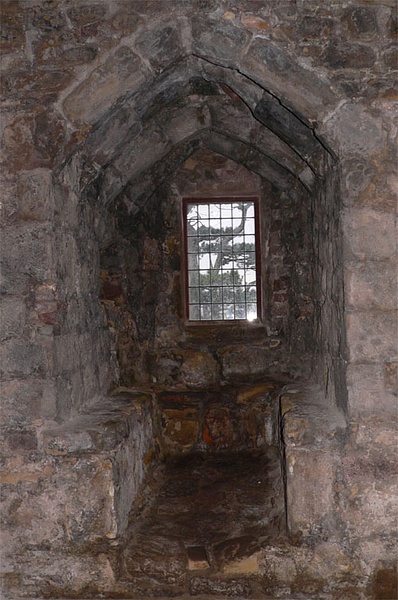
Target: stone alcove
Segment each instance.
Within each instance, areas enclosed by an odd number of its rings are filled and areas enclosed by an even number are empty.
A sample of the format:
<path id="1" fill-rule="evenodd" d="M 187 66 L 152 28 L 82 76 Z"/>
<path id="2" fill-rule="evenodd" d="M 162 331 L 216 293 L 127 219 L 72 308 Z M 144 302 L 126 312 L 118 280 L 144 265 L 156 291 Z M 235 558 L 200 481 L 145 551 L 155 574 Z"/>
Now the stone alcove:
<path id="1" fill-rule="evenodd" d="M 55 337 L 56 346 L 73 348 L 79 328 L 70 331 L 71 305 L 80 302 L 78 317 L 86 322 L 79 352 L 85 355 L 85 374 L 80 373 L 81 358 L 66 364 L 61 353 L 57 369 L 59 416 L 65 421 L 45 434 L 48 454 L 83 452 L 87 437 L 80 438 L 82 427 L 98 429 L 89 450 L 107 456 L 101 437 L 109 438 L 115 499 L 112 513 L 113 527 L 105 536 L 120 543 L 126 532 L 128 514 L 145 480 L 162 455 L 201 450 L 241 450 L 251 446 L 284 445 L 280 474 L 285 473 L 285 500 L 290 535 L 332 535 L 334 524 L 331 480 L 339 458 L 339 448 L 330 438 L 345 427 L 344 415 L 346 411 L 340 213 L 338 162 L 317 138 L 309 125 L 257 84 L 240 75 L 235 86 L 228 69 L 201 78 L 194 72 L 210 65 L 194 58 L 189 69 L 186 64 L 171 68 L 145 99 L 133 97 L 142 113 L 140 122 L 127 127 L 125 143 L 116 147 L 112 158 L 105 134 L 112 138 L 124 104 L 90 134 L 83 150 L 69 160 L 58 177 L 58 266 L 64 305 L 69 307 Z M 187 195 L 241 194 L 242 188 L 260 197 L 262 232 L 264 318 L 259 325 L 203 328 L 187 327 L 181 309 L 181 198 Z M 101 381 L 108 377 L 112 400 L 102 401 L 100 389 L 85 390 L 82 381 Z M 224 422 L 220 443 L 209 437 L 213 418 Z M 251 108 L 247 92 L 241 99 L 242 79 L 258 97 Z M 75 269 L 66 276 L 62 260 L 75 253 Z M 116 434 L 100 434 L 109 417 L 117 421 Z M 127 438 L 119 442 L 126 408 L 130 405 Z M 93 537 L 97 537 L 98 520 L 91 524 Z M 243 411 L 239 404 L 243 396 L 250 399 Z M 302 488 L 303 475 L 309 483 L 307 493 Z M 318 485 L 322 486 L 323 502 L 318 499 Z M 93 348 L 99 355 L 90 359 Z"/>
<path id="2" fill-rule="evenodd" d="M 9 92 L 22 103 L 21 114 L 8 109 L 5 138 L 10 174 L 6 182 L 10 198 L 6 213 L 8 257 L 4 275 L 6 300 L 5 377 L 7 387 L 5 472 L 8 552 L 5 577 L 13 595 L 80 594 L 96 582 L 91 594 L 113 592 L 117 575 L 110 550 L 126 530 L 129 510 L 158 455 L 152 376 L 173 385 L 173 360 L 179 369 L 197 347 L 185 338 L 169 364 L 165 362 L 169 341 L 182 333 L 174 313 L 160 347 L 153 318 L 163 327 L 167 315 L 125 309 L 123 326 L 111 328 L 100 299 L 116 312 L 133 299 L 132 275 L 121 259 L 129 236 L 146 216 L 142 238 L 159 217 L 157 200 L 171 207 L 180 192 L 171 186 L 200 152 L 219 154 L 259 177 L 273 205 L 275 230 L 269 246 L 280 241 L 285 257 L 299 252 L 300 259 L 291 271 L 295 293 L 281 298 L 282 324 L 274 327 L 272 316 L 256 340 L 259 369 L 252 378 L 258 382 L 267 372 L 278 378 L 287 373 L 290 386 L 281 391 L 279 405 L 283 420 L 290 532 L 316 540 L 316 557 L 328 565 L 327 577 L 337 582 L 348 561 L 361 590 L 391 576 L 393 500 L 389 476 L 393 467 L 387 451 L 393 438 L 395 345 L 394 296 L 394 135 L 390 73 L 395 18 L 387 1 L 377 9 L 352 3 L 323 7 L 323 17 L 312 7 L 265 6 L 257 16 L 251 3 L 208 3 L 209 13 L 177 2 L 173 22 L 144 2 L 130 10 L 116 0 L 93 11 L 63 5 L 60 12 L 50 5 L 26 4 L 27 69 L 16 48 L 8 64 L 24 76 L 6 75 Z M 75 27 L 79 49 L 44 43 L 46 37 L 70 34 Z M 101 290 L 111 265 L 121 292 L 111 299 Z M 295 206 L 306 224 L 304 247 L 293 232 Z M 148 385 L 130 395 L 119 388 L 135 383 Z M 147 244 L 147 256 L 161 251 L 154 236 Z M 289 222 L 277 225 L 280 199 Z M 101 52 L 90 46 L 90 36 L 101 36 Z M 238 335 L 229 345 L 242 350 L 247 342 Z M 277 297 L 268 298 L 276 319 Z M 277 368 L 268 361 L 279 352 Z M 290 583 L 281 579 L 275 584 L 281 589 Z M 131 347 L 124 346 L 123 327 Z M 289 554 L 279 564 L 291 565 Z M 230 376 L 242 361 L 236 358 Z M 36 72 L 41 83 L 30 81 Z"/>

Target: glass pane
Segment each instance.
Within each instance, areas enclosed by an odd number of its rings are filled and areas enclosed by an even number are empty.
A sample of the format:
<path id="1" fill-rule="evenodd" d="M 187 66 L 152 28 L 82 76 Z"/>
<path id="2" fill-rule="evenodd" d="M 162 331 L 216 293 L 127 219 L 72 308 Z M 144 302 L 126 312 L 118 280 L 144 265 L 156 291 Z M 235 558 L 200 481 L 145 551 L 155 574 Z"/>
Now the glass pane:
<path id="1" fill-rule="evenodd" d="M 220 304 L 213 304 L 212 307 L 212 320 L 222 320 L 223 316 L 222 305 Z"/>
<path id="2" fill-rule="evenodd" d="M 246 289 L 246 301 L 249 302 L 253 303 L 257 301 L 257 291 L 255 287 L 251 286 L 247 286 Z"/>
<path id="3" fill-rule="evenodd" d="M 248 303 L 247 306 L 247 319 L 249 320 L 253 320 L 257 318 L 257 304 Z"/>
<path id="4" fill-rule="evenodd" d="M 201 287 L 210 285 L 209 284 L 210 280 L 209 272 L 207 270 L 205 271 L 200 271 L 199 284 Z"/>
<path id="5" fill-rule="evenodd" d="M 188 252 L 194 253 L 197 254 L 199 246 L 198 248 L 198 244 L 199 240 L 196 234 L 188 238 L 187 243 L 187 248 Z"/>
<path id="6" fill-rule="evenodd" d="M 255 219 L 255 206 L 253 201 L 247 201 L 191 203 L 187 206 L 187 222 L 186 227 L 188 238 L 188 273 L 190 305 L 190 319 L 195 320 L 223 320 L 255 318 L 257 294 L 256 288 Z M 202 305 L 198 314 L 197 305 Z"/>
<path id="7" fill-rule="evenodd" d="M 209 305 L 205 305 L 201 306 L 201 320 L 211 320 L 211 306 Z"/>
<path id="8" fill-rule="evenodd" d="M 199 285 L 199 272 L 197 271 L 190 271 L 188 274 L 188 281 L 189 287 Z"/>
<path id="9" fill-rule="evenodd" d="M 189 319 L 192 320 L 200 320 L 200 306 L 198 305 L 190 305 L 189 308 Z"/>
<path id="10" fill-rule="evenodd" d="M 200 291 L 200 303 L 202 304 L 207 303 L 205 304 L 211 303 L 211 296 L 209 288 L 201 288 Z"/>
<path id="11" fill-rule="evenodd" d="M 234 305 L 232 304 L 228 305 L 224 305 L 223 309 L 224 319 L 229 320 L 233 320 L 234 318 Z"/>
<path id="12" fill-rule="evenodd" d="M 189 254 L 188 255 L 188 268 L 191 272 L 193 269 L 197 269 L 199 267 L 198 260 L 198 255 L 196 254 L 191 253 Z"/>
<path id="13" fill-rule="evenodd" d="M 213 304 L 216 303 L 221 303 L 222 301 L 222 288 L 220 287 L 214 287 L 212 288 L 211 289 L 211 300 Z"/>
<path id="14" fill-rule="evenodd" d="M 189 291 L 189 302 L 192 303 L 199 303 L 200 301 L 199 288 L 190 288 Z"/>
<path id="15" fill-rule="evenodd" d="M 245 235 L 244 241 L 245 243 L 245 249 L 254 251 L 255 249 L 255 236 L 253 235 Z"/>
<path id="16" fill-rule="evenodd" d="M 209 217 L 209 204 L 198 204 L 197 207 L 198 216 L 199 220 L 208 219 Z"/>
<path id="17" fill-rule="evenodd" d="M 215 219 L 213 218 L 219 219 L 220 217 L 220 204 L 218 203 L 210 203 L 209 206 L 209 215 L 210 219 Z"/>
<path id="18" fill-rule="evenodd" d="M 224 287 L 223 290 L 223 302 L 226 303 L 231 303 L 233 304 L 235 300 L 235 295 L 234 288 L 232 287 Z"/>
<path id="19" fill-rule="evenodd" d="M 239 304 L 235 305 L 235 318 L 238 319 L 245 319 L 246 317 L 246 308 L 244 304 Z"/>

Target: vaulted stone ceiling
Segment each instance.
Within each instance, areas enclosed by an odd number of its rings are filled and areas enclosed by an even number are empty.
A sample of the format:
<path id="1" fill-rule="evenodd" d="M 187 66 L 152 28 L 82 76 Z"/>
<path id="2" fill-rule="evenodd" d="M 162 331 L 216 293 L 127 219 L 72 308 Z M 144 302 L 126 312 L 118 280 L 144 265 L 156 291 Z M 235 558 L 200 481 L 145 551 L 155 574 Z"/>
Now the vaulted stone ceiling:
<path id="1" fill-rule="evenodd" d="M 281 189 L 292 188 L 296 179 L 309 190 L 316 176 L 320 175 L 328 151 L 309 123 L 282 104 L 278 98 L 247 77 L 227 67 L 218 66 L 215 72 L 213 63 L 192 55 L 170 66 L 149 85 L 144 85 L 114 106 L 93 125 L 93 130 L 86 141 L 84 151 L 86 163 L 93 174 L 101 174 L 102 183 L 100 195 L 106 203 L 110 202 L 128 182 L 135 188 L 129 211 L 133 212 L 197 147 L 204 146 L 235 160 Z M 73 107 L 83 106 L 85 111 L 80 117 L 91 118 L 90 108 L 83 100 L 83 96 L 88 94 L 85 84 L 65 100 L 64 107 L 68 115 L 74 116 Z M 138 204 L 134 206 L 134 197 Z"/>
<path id="2" fill-rule="evenodd" d="M 323 170 L 326 147 L 338 154 L 342 125 L 349 129 L 351 121 L 361 117 L 360 101 L 389 101 L 394 87 L 392 38 L 397 24 L 389 0 L 382 1 L 378 13 L 362 3 L 329 11 L 314 4 L 264 2 L 261 6 L 250 0 L 236 0 L 228 3 L 214 0 L 178 1 L 173 3 L 137 1 L 127 4 L 118 0 L 88 5 L 58 0 L 50 3 L 24 2 L 25 10 L 18 16 L 21 28 L 29 32 L 28 54 L 18 53 L 18 32 L 8 35 L 10 48 L 14 50 L 6 65 L 4 82 L 12 100 L 27 108 L 31 116 L 18 124 L 20 129 L 30 129 L 34 151 L 25 144 L 25 157 L 36 166 L 62 165 L 77 150 L 85 159 L 83 180 L 89 182 L 101 173 L 103 198 L 110 202 L 128 182 L 135 181 L 137 198 L 145 196 L 197 147 L 204 145 L 237 160 L 281 188 L 290 188 L 295 178 L 310 190 L 314 180 Z M 6 3 L 4 23 L 14 23 L 16 2 Z M 32 79 L 28 61 L 37 63 L 36 77 Z M 375 45 L 381 26 L 387 32 L 381 43 Z M 11 158 L 16 164 L 24 158 L 20 155 Z M 55 4 L 58 16 L 54 23 Z"/>

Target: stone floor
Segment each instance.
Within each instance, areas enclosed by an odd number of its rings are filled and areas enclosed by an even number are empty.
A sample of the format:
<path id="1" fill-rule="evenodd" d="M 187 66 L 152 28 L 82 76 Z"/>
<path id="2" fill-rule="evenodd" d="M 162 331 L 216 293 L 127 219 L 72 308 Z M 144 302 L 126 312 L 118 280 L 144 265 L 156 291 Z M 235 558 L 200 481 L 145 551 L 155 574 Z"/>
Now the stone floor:
<path id="1" fill-rule="evenodd" d="M 277 448 L 268 448 L 266 452 L 203 454 L 189 455 L 169 462 L 152 484 L 155 501 L 140 517 L 132 516 L 128 542 L 123 555 L 121 576 L 134 597 L 174 597 L 178 595 L 240 597 L 266 597 L 258 572 L 258 558 L 262 546 L 267 545 L 284 535 L 284 514 L 283 491 L 279 454 Z"/>
<path id="2" fill-rule="evenodd" d="M 346 577 L 327 577 L 329 563 L 340 559 L 340 549 L 332 545 L 326 553 L 324 543 L 317 551 L 316 544 L 295 542 L 286 535 L 283 484 L 279 448 L 269 446 L 260 451 L 191 453 L 168 461 L 158 467 L 145 485 L 139 500 L 132 511 L 124 545 L 97 550 L 108 556 L 115 570 L 111 589 L 100 591 L 93 580 L 91 588 L 79 593 L 50 590 L 38 598 L 44 599 L 107 600 L 165 600 L 171 598 L 178 600 L 216 600 L 220 598 L 234 598 L 240 600 L 394 600 L 396 594 L 391 595 L 392 586 L 384 581 L 373 589 L 350 572 L 349 565 L 343 565 Z"/>

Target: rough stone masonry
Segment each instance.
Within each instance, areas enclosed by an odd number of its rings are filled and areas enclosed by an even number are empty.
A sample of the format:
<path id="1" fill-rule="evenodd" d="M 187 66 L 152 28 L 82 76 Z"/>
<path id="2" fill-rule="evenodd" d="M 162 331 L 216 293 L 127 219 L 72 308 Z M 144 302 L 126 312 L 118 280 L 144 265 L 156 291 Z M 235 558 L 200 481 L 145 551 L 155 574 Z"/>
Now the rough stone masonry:
<path id="1" fill-rule="evenodd" d="M 3 598 L 131 597 L 131 589 L 121 584 L 120 558 L 126 545 L 129 518 L 145 496 L 152 475 L 170 455 L 279 447 L 287 533 L 286 546 L 262 548 L 255 577 L 264 597 L 297 598 L 395 599 L 397 594 L 397 175 L 397 6 L 395 0 L 263 0 L 3 0 L 1 7 L 2 79 L 1 357 L 2 505 L 1 561 Z M 184 244 L 181 215 L 183 197 L 258 196 L 260 202 L 261 305 L 258 323 L 196 327 L 185 318 Z M 190 586 L 191 594 L 255 593 L 246 581 L 234 588 L 222 581 L 209 588 L 199 580 Z M 213 422 L 220 423 L 220 437 L 211 434 Z"/>

